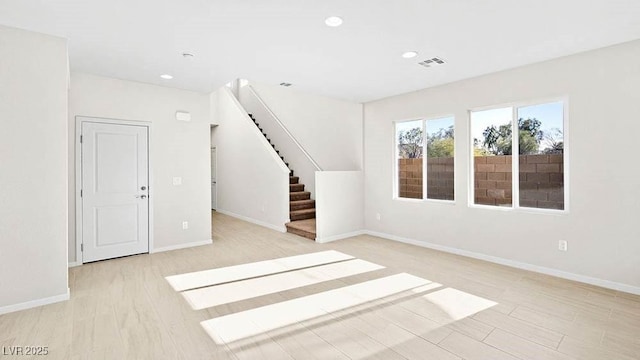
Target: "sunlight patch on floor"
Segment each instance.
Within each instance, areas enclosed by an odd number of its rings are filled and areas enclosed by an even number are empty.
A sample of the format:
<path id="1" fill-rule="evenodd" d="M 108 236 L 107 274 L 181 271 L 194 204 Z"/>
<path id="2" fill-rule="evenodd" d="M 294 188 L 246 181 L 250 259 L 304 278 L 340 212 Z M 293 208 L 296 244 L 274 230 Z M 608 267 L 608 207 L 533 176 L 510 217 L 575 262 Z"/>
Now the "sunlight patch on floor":
<path id="1" fill-rule="evenodd" d="M 284 291 L 311 285 L 382 269 L 385 267 L 362 260 L 355 259 L 341 262 L 293 271 L 214 286 L 186 291 L 181 293 L 194 310 L 198 310 Z"/>
<path id="2" fill-rule="evenodd" d="M 271 336 L 288 336 L 301 328 L 310 327 L 331 335 L 334 326 L 341 331 L 375 332 L 384 331 L 395 338 L 380 337 L 379 341 L 389 346 L 423 336 L 437 337 L 447 333 L 446 326 L 495 306 L 496 302 L 436 283 L 404 272 L 297 298 L 222 316 L 201 322 L 202 327 L 216 343 L 243 348 L 248 342 L 256 344 L 269 340 Z M 180 293 L 195 311 L 301 288 L 379 270 L 385 267 L 336 251 L 325 251 L 309 254 L 263 261 L 166 277 L 173 288 Z"/>
<path id="3" fill-rule="evenodd" d="M 200 323 L 214 341 L 219 344 L 229 343 L 271 331 L 328 314 L 354 307 L 405 291 L 429 285 L 441 286 L 430 281 L 405 273 L 394 275 L 299 298 L 257 308 L 204 321 Z"/>
<path id="4" fill-rule="evenodd" d="M 353 259 L 355 257 L 336 251 L 331 250 L 314 253 L 257 262 L 201 271 L 165 277 L 175 291 L 182 291 L 247 279 L 315 266 Z"/>
<path id="5" fill-rule="evenodd" d="M 424 295 L 423 298 L 436 306 L 447 315 L 450 321 L 455 321 L 460 320 L 497 305 L 497 303 L 462 291 L 451 288 L 447 288 Z"/>

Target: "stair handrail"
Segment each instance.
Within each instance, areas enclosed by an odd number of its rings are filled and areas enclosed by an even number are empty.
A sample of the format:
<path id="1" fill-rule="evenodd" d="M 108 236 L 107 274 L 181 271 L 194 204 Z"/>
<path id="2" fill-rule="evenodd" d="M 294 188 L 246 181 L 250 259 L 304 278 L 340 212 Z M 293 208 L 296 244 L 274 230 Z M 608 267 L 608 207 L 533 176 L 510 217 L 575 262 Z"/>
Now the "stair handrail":
<path id="1" fill-rule="evenodd" d="M 251 84 L 245 86 L 247 86 L 249 90 L 255 97 L 258 101 L 266 110 L 275 121 L 289 137 L 299 149 L 305 156 L 313 165 L 317 171 L 323 171 L 319 165 L 304 148 L 287 128 L 276 115 L 263 100 Z"/>

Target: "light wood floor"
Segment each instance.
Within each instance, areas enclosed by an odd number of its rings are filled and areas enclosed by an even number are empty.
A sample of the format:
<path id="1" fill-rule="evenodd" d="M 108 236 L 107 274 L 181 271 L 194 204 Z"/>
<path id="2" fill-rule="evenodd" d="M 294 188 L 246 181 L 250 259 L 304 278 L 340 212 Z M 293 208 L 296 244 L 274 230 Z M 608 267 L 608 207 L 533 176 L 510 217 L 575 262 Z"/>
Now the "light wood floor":
<path id="1" fill-rule="evenodd" d="M 70 269 L 71 301 L 0 316 L 0 346 L 49 346 L 50 354 L 46 359 L 365 359 L 607 359 L 640 359 L 640 297 L 367 236 L 362 236 L 323 245 L 289 234 L 283 234 L 215 213 L 212 245 L 149 255 L 143 255 L 89 264 Z M 183 297 L 172 289 L 164 276 L 320 251 L 332 249 L 387 267 L 380 270 L 198 311 L 192 310 Z M 443 285 L 422 294 L 406 292 L 314 319 L 301 321 L 284 328 L 225 345 L 217 345 L 200 326 L 201 321 L 344 287 L 400 273 L 408 273 Z M 455 314 L 465 313 L 473 304 L 455 300 L 444 305 L 453 307 L 448 314 L 433 304 L 428 294 L 443 294 L 442 289 L 469 297 L 496 302 L 495 306 L 458 319 Z"/>

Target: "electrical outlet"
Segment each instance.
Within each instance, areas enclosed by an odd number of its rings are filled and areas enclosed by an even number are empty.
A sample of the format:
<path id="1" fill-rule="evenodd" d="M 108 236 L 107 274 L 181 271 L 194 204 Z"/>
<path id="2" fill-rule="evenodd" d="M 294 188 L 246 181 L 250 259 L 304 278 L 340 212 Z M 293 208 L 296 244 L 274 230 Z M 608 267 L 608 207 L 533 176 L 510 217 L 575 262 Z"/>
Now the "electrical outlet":
<path id="1" fill-rule="evenodd" d="M 173 185 L 176 186 L 182 185 L 182 178 L 180 177 L 173 177 Z"/>
<path id="2" fill-rule="evenodd" d="M 558 245 L 558 250 L 563 251 L 567 251 L 568 249 L 568 244 L 566 240 L 559 240 Z"/>
<path id="3" fill-rule="evenodd" d="M 381 219 L 381 214 L 380 213 L 376 213 L 376 220 L 380 221 Z"/>
<path id="4" fill-rule="evenodd" d="M 189 224 L 188 221 L 183 221 L 182 224 L 182 229 L 185 230 L 189 228 Z"/>

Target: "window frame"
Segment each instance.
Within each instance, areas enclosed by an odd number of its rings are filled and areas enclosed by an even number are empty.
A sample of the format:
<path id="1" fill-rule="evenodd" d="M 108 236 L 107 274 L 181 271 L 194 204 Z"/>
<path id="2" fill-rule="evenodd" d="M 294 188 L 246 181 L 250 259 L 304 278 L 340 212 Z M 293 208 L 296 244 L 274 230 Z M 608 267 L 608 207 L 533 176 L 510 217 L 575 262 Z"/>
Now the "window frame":
<path id="1" fill-rule="evenodd" d="M 455 140 L 457 136 L 456 123 L 456 116 L 452 113 L 445 113 L 447 114 L 422 117 L 418 117 L 401 120 L 397 120 L 392 123 L 394 137 L 392 142 L 393 148 L 393 163 L 392 200 L 412 202 L 427 202 L 451 205 L 455 205 L 457 200 L 455 188 L 457 181 L 457 172 L 455 169 L 457 162 L 456 156 L 457 152 L 457 145 Z M 453 180 L 454 186 L 454 200 L 434 199 L 428 198 L 427 187 L 428 189 L 427 170 L 427 162 L 428 158 L 427 153 L 427 121 L 434 120 L 443 119 L 446 118 L 453 118 L 454 134 L 454 176 Z M 399 194 L 400 185 L 399 180 L 399 165 L 398 167 L 399 152 L 397 140 L 397 124 L 416 121 L 421 121 L 421 126 L 423 134 L 423 140 L 422 145 L 423 149 L 422 166 L 422 183 L 423 191 L 421 199 L 400 197 Z"/>
<path id="2" fill-rule="evenodd" d="M 469 147 L 469 160 L 468 208 L 499 210 L 498 211 L 534 213 L 553 215 L 564 215 L 569 213 L 570 203 L 569 205 L 570 191 L 569 186 L 570 182 L 569 159 L 570 146 L 569 135 L 569 98 L 566 96 L 560 96 L 526 101 L 521 101 L 496 105 L 486 106 L 471 108 L 467 111 L 467 115 L 468 136 L 467 143 Z M 547 104 L 550 103 L 562 103 L 563 107 L 563 182 L 564 210 L 526 207 L 520 206 L 519 169 L 519 151 L 518 109 L 525 107 Z M 511 117 L 512 135 L 512 154 L 518 154 L 518 155 L 512 155 L 512 206 L 495 206 L 480 204 L 475 204 L 475 157 L 473 140 L 472 125 L 472 113 L 475 112 L 504 108 L 511 108 L 512 118 Z"/>
<path id="3" fill-rule="evenodd" d="M 393 139 L 392 142 L 393 152 L 392 163 L 392 178 L 393 176 L 392 185 L 392 200 L 398 200 L 412 202 L 419 202 L 423 200 L 423 199 L 409 198 L 399 197 L 400 183 L 400 176 L 398 162 L 399 156 L 399 152 L 397 132 L 397 125 L 403 123 L 421 121 L 423 132 L 424 130 L 424 118 L 420 117 L 415 118 L 410 118 L 402 120 L 393 121 L 392 126 Z M 424 147 L 426 143 L 426 139 L 423 135 L 423 142 L 422 146 Z M 423 184 L 424 182 L 424 172 L 423 174 Z M 423 191 L 423 197 L 424 199 L 424 189 Z M 424 153 L 423 156 L 424 159 Z"/>

